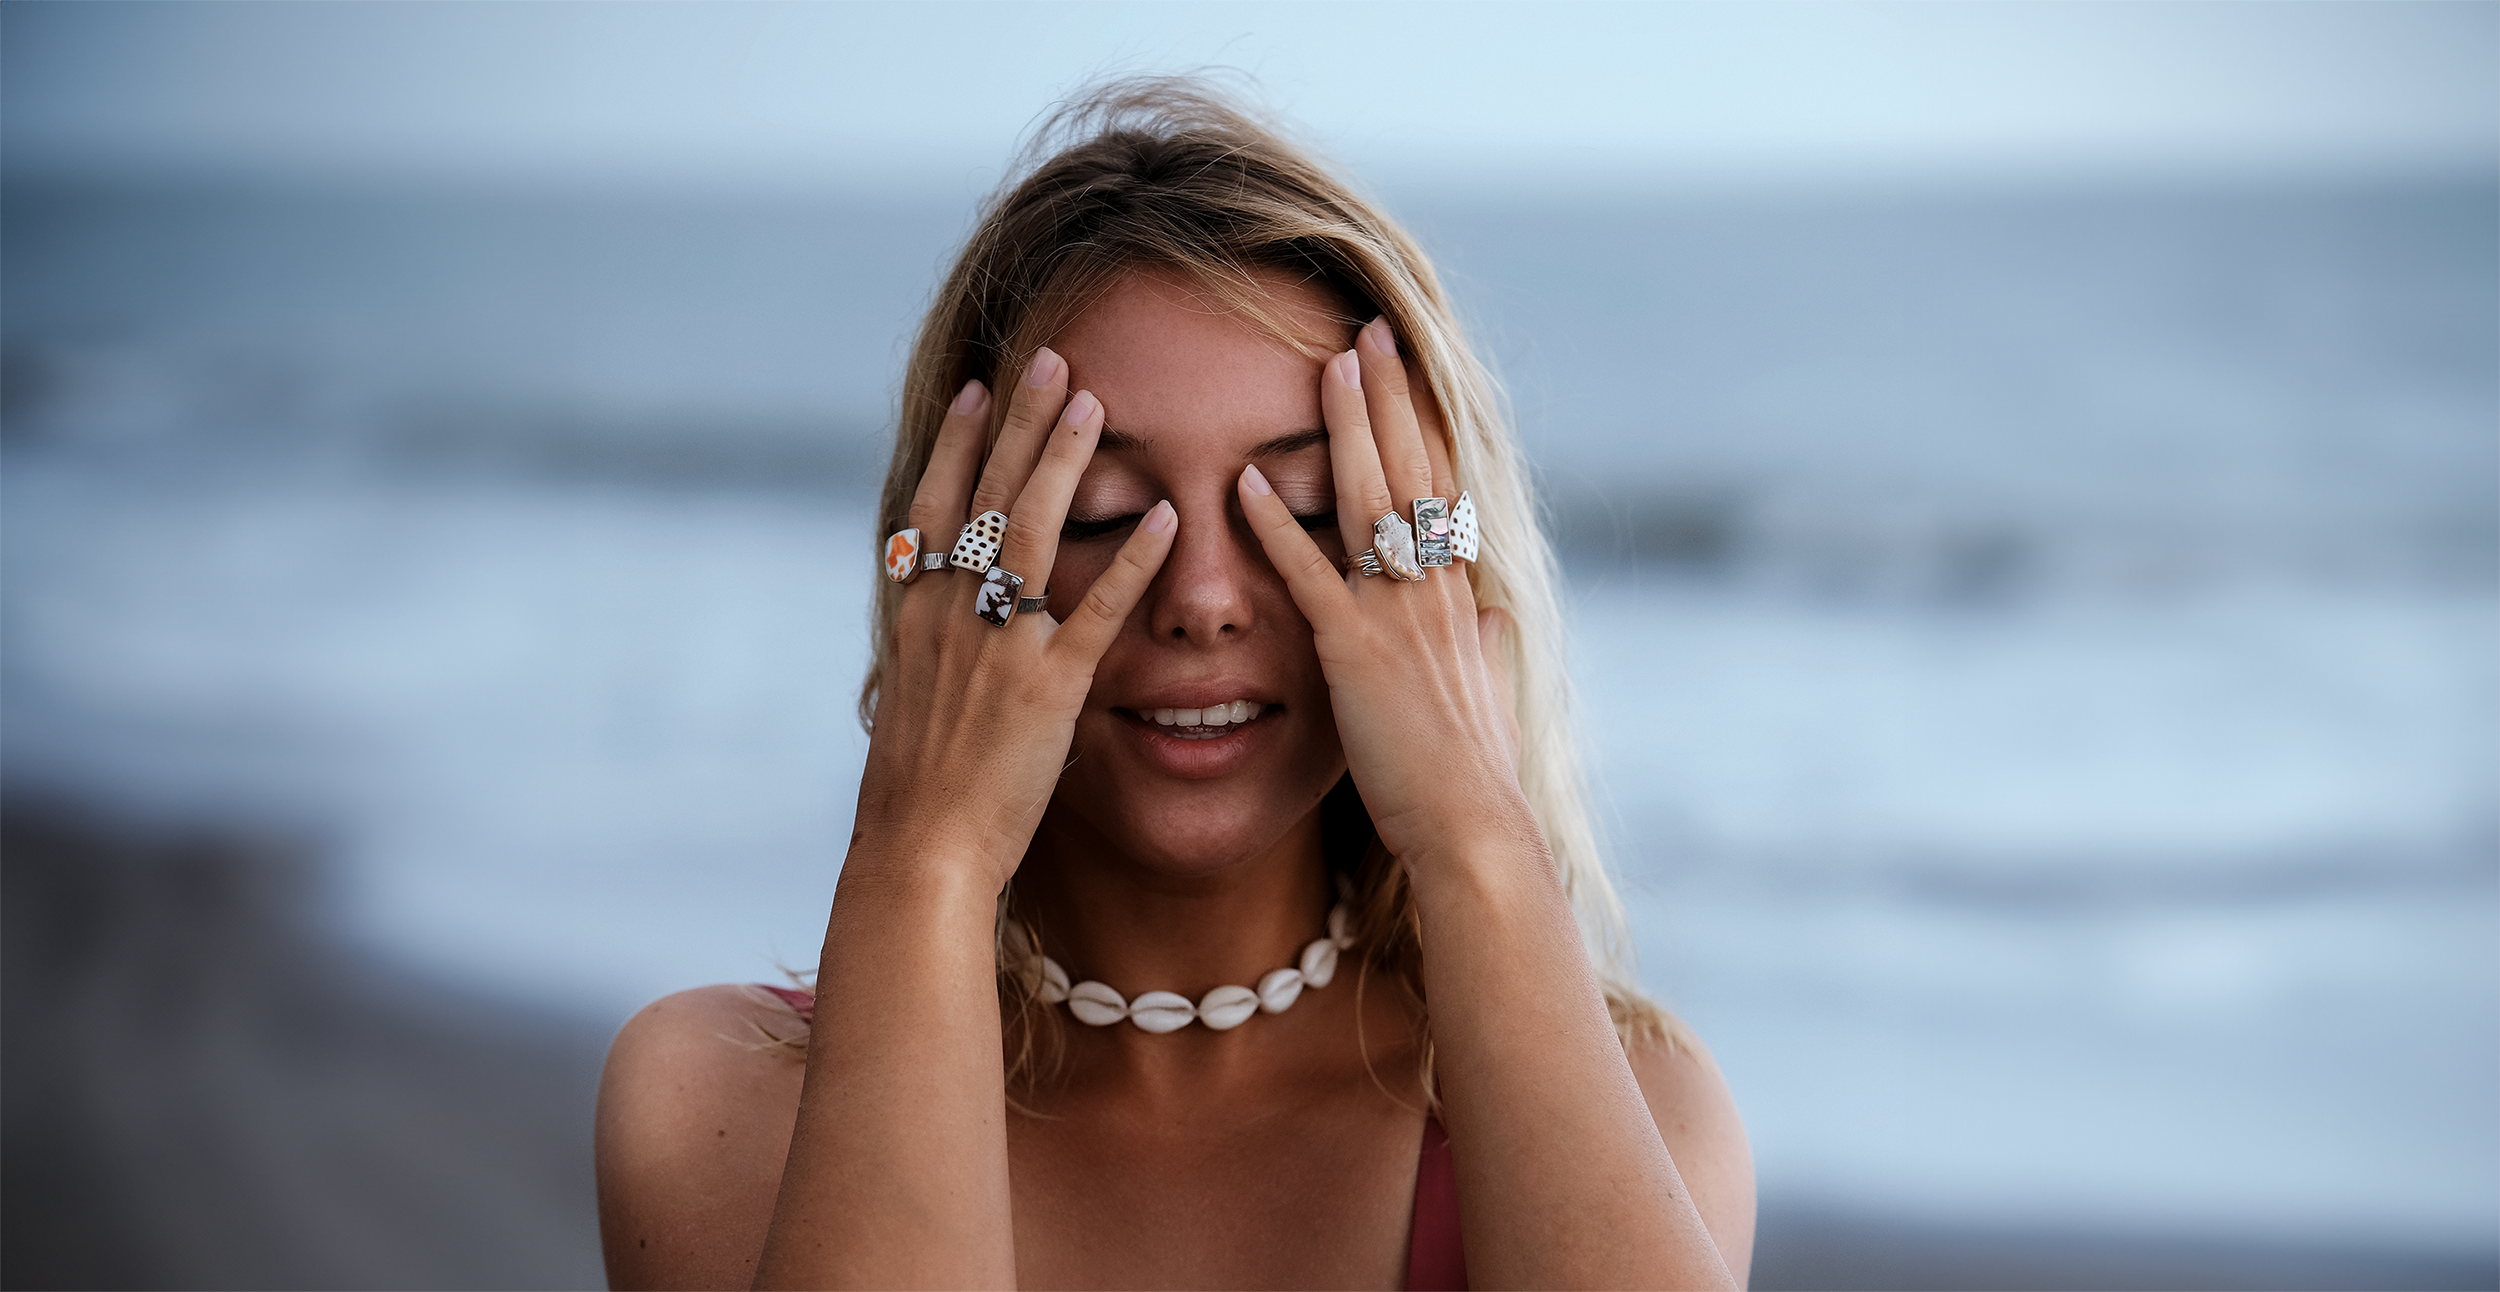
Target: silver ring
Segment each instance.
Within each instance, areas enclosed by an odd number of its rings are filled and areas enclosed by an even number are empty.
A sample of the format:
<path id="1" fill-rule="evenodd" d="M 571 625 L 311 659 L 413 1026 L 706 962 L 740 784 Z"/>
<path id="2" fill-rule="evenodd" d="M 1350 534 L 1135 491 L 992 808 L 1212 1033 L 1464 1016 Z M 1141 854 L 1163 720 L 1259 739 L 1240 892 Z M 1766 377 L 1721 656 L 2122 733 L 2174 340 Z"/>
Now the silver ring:
<path id="1" fill-rule="evenodd" d="M 1396 511 L 1389 511 L 1382 514 L 1373 524 L 1374 536 L 1372 547 L 1384 572 L 1393 578 L 1403 581 L 1421 581 L 1426 577 L 1423 569 L 1417 564 L 1413 529 Z"/>
<path id="2" fill-rule="evenodd" d="M 918 569 L 923 572 L 933 572 L 949 568 L 949 553 L 942 551 L 925 551 L 918 558 Z"/>
<path id="3" fill-rule="evenodd" d="M 1347 568 L 1361 572 L 1363 577 L 1375 577 L 1381 574 L 1382 570 L 1376 553 L 1367 547 L 1347 559 Z"/>
<path id="4" fill-rule="evenodd" d="M 982 583 L 976 592 L 974 610 L 979 617 L 999 627 L 1005 627 L 1021 607 L 1018 594 L 1024 583 L 1023 578 L 993 564 L 984 571 Z"/>
<path id="5" fill-rule="evenodd" d="M 950 562 L 956 567 L 979 573 L 989 570 L 998 556 L 1008 519 L 1005 514 L 994 509 L 979 514 L 966 523 L 950 555 Z"/>
<path id="6" fill-rule="evenodd" d="M 1020 614 L 1025 613 L 1038 613 L 1046 610 L 1049 602 L 1049 594 L 1047 590 L 1037 595 L 1018 596 L 1016 604 L 1016 612 Z"/>
<path id="7" fill-rule="evenodd" d="M 909 584 L 924 568 L 920 529 L 904 528 L 890 535 L 886 544 L 884 560 L 885 572 L 890 581 L 900 584 Z"/>
<path id="8" fill-rule="evenodd" d="M 1411 506 L 1416 537 L 1416 557 L 1418 565 L 1425 568 L 1447 567 L 1454 563 L 1453 536 L 1449 499 L 1440 497 L 1415 499 Z"/>

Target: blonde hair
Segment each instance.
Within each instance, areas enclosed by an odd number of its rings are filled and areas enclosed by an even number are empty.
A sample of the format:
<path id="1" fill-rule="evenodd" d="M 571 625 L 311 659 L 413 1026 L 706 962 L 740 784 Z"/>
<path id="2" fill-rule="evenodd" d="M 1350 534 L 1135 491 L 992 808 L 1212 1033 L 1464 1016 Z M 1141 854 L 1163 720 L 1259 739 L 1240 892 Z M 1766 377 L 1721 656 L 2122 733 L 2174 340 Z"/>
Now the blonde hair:
<path id="1" fill-rule="evenodd" d="M 1471 352 L 1427 256 L 1389 217 L 1251 113 L 1195 80 L 1137 77 L 1105 83 L 1064 104 L 1037 127 L 1008 180 L 992 198 L 924 320 L 902 385 L 897 438 L 881 498 L 878 537 L 902 527 L 950 400 L 969 378 L 997 387 L 1020 371 L 1032 354 L 1127 274 L 1144 270 L 1179 277 L 1271 336 L 1315 356 L 1346 345 L 1353 327 L 1384 314 L 1443 417 L 1454 476 L 1476 498 L 1484 556 L 1465 568 L 1479 605 L 1506 609 L 1514 623 L 1505 648 L 1520 736 L 1521 786 L 1541 825 L 1623 1041 L 1676 1040 L 1676 1024 L 1637 989 L 1626 922 L 1592 828 L 1570 710 L 1555 556 L 1537 521 L 1530 484 L 1497 383 Z M 1348 778 L 1321 809 L 1331 865 L 1350 883 L 1360 973 L 1380 971 L 1423 1009 L 1419 926 L 1402 868 L 1380 848 Z M 1034 1079 L 1046 1066 L 1035 1043 L 1057 1037 L 1056 1012 L 1040 1004 L 1029 966 L 1042 934 L 1016 914 L 1012 884 L 999 903 L 1001 1005 L 1022 1021 L 1010 1081 Z M 1343 306 L 1345 331 L 1325 348 L 1272 308 L 1271 284 L 1280 272 Z M 874 658 L 859 698 L 862 724 L 873 727 L 878 690 L 892 663 L 899 586 L 880 581 L 873 623 Z"/>

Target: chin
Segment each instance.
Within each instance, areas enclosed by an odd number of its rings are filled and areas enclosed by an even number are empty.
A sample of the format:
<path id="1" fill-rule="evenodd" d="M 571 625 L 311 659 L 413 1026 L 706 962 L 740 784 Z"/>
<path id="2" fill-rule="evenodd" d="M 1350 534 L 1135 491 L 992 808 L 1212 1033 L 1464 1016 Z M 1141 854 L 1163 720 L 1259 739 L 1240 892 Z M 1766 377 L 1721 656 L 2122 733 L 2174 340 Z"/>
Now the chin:
<path id="1" fill-rule="evenodd" d="M 1051 808 L 1053 832 L 1074 843 L 1070 830 L 1136 866 L 1176 876 L 1210 876 L 1262 856 L 1303 822 L 1343 772 L 1343 755 L 1333 739 L 1313 741 L 1280 711 L 1230 732 L 1220 740 L 1192 739 L 1156 730 L 1150 716 L 1117 711 L 1088 715 L 1072 765 L 1063 776 Z"/>

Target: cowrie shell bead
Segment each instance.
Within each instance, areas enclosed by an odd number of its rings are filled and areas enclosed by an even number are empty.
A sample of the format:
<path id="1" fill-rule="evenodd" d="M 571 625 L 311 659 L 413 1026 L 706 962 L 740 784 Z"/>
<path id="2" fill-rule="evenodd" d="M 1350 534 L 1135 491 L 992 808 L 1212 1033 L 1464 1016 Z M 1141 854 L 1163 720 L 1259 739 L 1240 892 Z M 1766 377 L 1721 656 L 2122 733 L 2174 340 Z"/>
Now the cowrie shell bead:
<path id="1" fill-rule="evenodd" d="M 1273 971 L 1262 978 L 1257 989 L 1260 1009 L 1272 1014 L 1283 1012 L 1294 1004 L 1303 989 L 1304 979 L 1299 970 L 1294 968 L 1284 968 Z"/>
<path id="2" fill-rule="evenodd" d="M 1138 1027 L 1151 1033 L 1167 1033 L 1188 1025 L 1196 1018 L 1195 1008 L 1188 999 L 1170 991 L 1150 991 L 1142 994 L 1128 1005 L 1128 1018 Z"/>
<path id="3" fill-rule="evenodd" d="M 1307 986 L 1324 989 L 1333 979 L 1340 954 L 1335 943 L 1325 937 L 1313 941 L 1304 948 L 1298 963 L 1301 975 Z"/>
<path id="4" fill-rule="evenodd" d="M 1117 991 L 1098 981 L 1089 980 L 1077 984 L 1070 990 L 1067 1001 L 1070 1011 L 1081 1021 L 1093 1026 L 1105 1026 L 1118 1022 L 1129 1014 L 1130 1005 Z"/>
<path id="5" fill-rule="evenodd" d="M 1197 1019 L 1211 1030 L 1223 1031 L 1239 1025 L 1257 1012 L 1261 1003 L 1259 995 L 1246 987 L 1228 985 L 1214 988 L 1200 1000 L 1196 1008 Z"/>
<path id="6" fill-rule="evenodd" d="M 1054 960 L 1046 956 L 1041 958 L 1041 981 L 1038 989 L 1040 997 L 1044 1002 L 1054 1004 L 1068 999 L 1070 992 L 1070 982 L 1066 971 Z"/>
<path id="7" fill-rule="evenodd" d="M 1349 920 L 1349 913 L 1346 907 L 1341 904 L 1332 909 L 1327 920 L 1327 933 L 1331 942 L 1341 950 L 1350 947 L 1353 940 L 1348 930 Z"/>

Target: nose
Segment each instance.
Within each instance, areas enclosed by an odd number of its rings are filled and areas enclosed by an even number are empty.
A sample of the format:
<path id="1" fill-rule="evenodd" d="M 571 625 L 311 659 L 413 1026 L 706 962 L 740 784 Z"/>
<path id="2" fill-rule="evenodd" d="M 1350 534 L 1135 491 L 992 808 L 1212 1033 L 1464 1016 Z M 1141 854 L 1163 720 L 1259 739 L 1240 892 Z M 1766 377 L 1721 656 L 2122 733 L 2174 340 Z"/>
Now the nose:
<path id="1" fill-rule="evenodd" d="M 1254 590 L 1268 564 L 1245 520 L 1233 515 L 1229 505 L 1211 502 L 1179 509 L 1179 533 L 1149 592 L 1151 629 L 1158 641 L 1208 647 L 1245 634 L 1254 626 Z"/>

